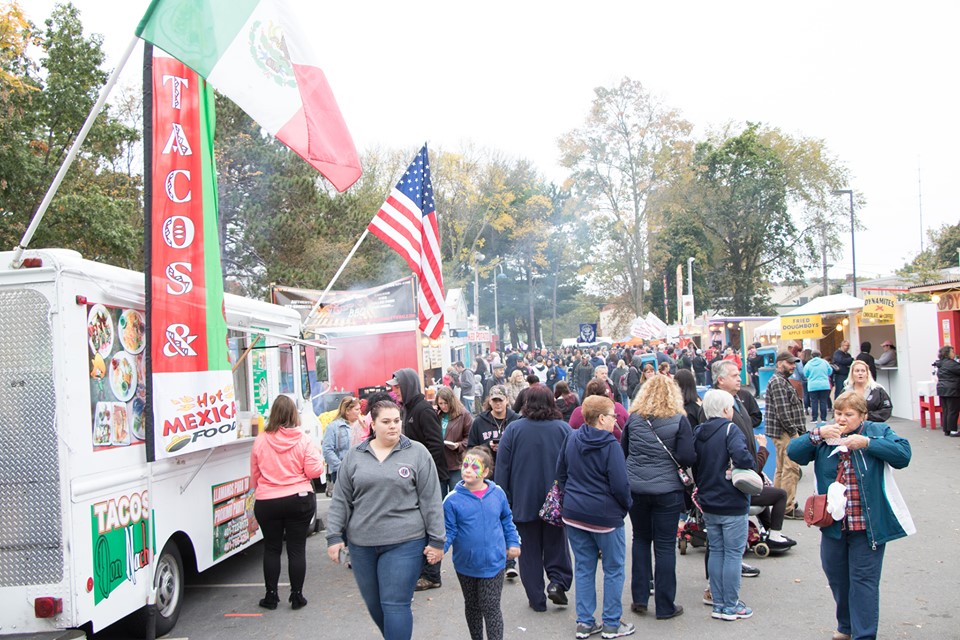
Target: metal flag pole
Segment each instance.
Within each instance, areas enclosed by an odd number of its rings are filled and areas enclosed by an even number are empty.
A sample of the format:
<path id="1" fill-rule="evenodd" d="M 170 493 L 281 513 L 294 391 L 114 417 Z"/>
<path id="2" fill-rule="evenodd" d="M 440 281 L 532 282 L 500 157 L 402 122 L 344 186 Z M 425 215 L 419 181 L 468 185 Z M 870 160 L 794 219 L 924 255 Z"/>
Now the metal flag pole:
<path id="1" fill-rule="evenodd" d="M 363 233 L 353 247 L 333 277 L 312 308 L 303 324 L 304 329 L 308 326 L 311 320 L 320 308 L 327 295 L 342 273 L 345 268 L 369 233 L 368 228 L 365 228 Z"/>
<path id="2" fill-rule="evenodd" d="M 11 268 L 18 269 L 22 264 L 23 253 L 30 242 L 45 213 L 58 190 L 68 170 L 78 154 L 79 150 L 94 122 L 105 104 L 110 93 L 117 82 L 120 74 L 138 42 L 139 38 L 134 36 L 101 91 L 97 101 L 91 110 L 70 149 L 66 158 L 62 164 L 17 247 L 15 248 Z"/>

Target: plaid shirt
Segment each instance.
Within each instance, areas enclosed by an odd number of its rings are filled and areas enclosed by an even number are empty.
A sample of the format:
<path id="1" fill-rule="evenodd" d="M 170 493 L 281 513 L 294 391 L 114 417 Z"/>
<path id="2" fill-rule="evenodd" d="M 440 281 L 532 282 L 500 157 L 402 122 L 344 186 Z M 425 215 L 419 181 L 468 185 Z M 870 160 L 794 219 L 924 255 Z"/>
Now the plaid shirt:
<path id="1" fill-rule="evenodd" d="M 845 485 L 847 501 L 845 511 L 845 518 L 842 524 L 842 528 L 849 531 L 866 531 L 866 522 L 859 484 L 854 468 L 850 452 L 840 452 L 838 456 L 838 468 L 839 476 L 838 481 Z M 819 434 L 819 429 L 815 429 L 810 435 L 811 440 L 815 445 L 824 441 Z"/>
<path id="2" fill-rule="evenodd" d="M 786 434 L 793 437 L 803 432 L 806 417 L 802 402 L 789 380 L 779 372 L 772 376 L 766 390 L 766 408 L 765 417 L 766 423 L 765 432 L 767 436 L 776 439 Z"/>

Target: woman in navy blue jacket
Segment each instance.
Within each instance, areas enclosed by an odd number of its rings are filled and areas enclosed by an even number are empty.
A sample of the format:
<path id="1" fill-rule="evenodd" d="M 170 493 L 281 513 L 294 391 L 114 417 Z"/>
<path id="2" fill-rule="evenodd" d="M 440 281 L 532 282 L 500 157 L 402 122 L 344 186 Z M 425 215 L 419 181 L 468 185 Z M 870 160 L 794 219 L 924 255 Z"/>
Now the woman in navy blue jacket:
<path id="1" fill-rule="evenodd" d="M 537 611 L 545 611 L 547 597 L 557 605 L 566 605 L 568 601 L 566 594 L 572 584 L 572 569 L 565 530 L 542 521 L 539 517 L 539 511 L 555 479 L 556 464 L 563 444 L 573 431 L 562 419 L 550 389 L 544 385 L 534 385 L 527 391 L 522 417 L 509 424 L 503 433 L 497 451 L 495 480 L 508 497 L 516 526 L 523 542 L 524 553 L 519 558 L 520 576 L 531 608 Z M 549 578 L 546 596 L 544 592 L 544 570 Z"/>
<path id="2" fill-rule="evenodd" d="M 625 556 L 624 519 L 631 505 L 630 487 L 623 453 L 612 431 L 617 421 L 613 403 L 606 395 L 585 397 L 582 407 L 585 424 L 567 439 L 557 462 L 556 474 L 558 482 L 564 491 L 562 514 L 575 561 L 577 626 L 576 638 L 586 638 L 601 631 L 604 638 L 614 638 L 634 633 L 633 624 L 621 622 Z M 595 621 L 597 556 L 601 553 L 604 576 L 602 626 Z"/>
<path id="3" fill-rule="evenodd" d="M 702 407 L 707 421 L 697 427 L 694 444 L 697 460 L 693 469 L 697 487 L 697 496 L 706 523 L 710 556 L 708 565 L 713 605 L 712 618 L 732 621 L 750 617 L 753 611 L 739 600 L 742 555 L 747 542 L 749 497 L 735 488 L 726 475 L 730 464 L 739 469 L 753 469 L 756 461 L 748 449 L 744 433 L 732 421 L 734 409 L 733 396 L 726 391 L 714 389 L 706 392 Z"/>

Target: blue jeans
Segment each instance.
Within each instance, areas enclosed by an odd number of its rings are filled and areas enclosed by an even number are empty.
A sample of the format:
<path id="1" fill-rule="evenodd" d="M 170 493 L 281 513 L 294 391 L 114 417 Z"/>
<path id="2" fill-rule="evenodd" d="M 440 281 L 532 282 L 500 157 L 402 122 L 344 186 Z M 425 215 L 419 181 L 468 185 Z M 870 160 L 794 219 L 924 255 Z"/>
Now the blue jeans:
<path id="1" fill-rule="evenodd" d="M 836 540 L 825 535 L 821 535 L 821 562 L 836 603 L 837 630 L 850 636 L 855 640 L 876 639 L 879 617 L 879 588 L 885 545 L 879 544 L 874 551 L 864 531 L 842 531 L 840 540 Z"/>
<path id="2" fill-rule="evenodd" d="M 350 543 L 349 548 L 353 572 L 362 597 L 373 620 L 386 640 L 408 640 L 412 637 L 413 619 L 411 604 L 416 583 L 420 575 L 427 538 L 421 538 L 402 543 L 380 546 L 361 546 Z"/>
<path id="3" fill-rule="evenodd" d="M 748 515 L 723 515 L 704 512 L 703 516 L 707 527 L 707 535 L 710 553 L 708 564 L 710 586 L 714 603 L 724 607 L 734 607 L 738 603 L 741 580 L 741 566 L 743 554 L 747 543 Z"/>
<path id="4" fill-rule="evenodd" d="M 577 623 L 595 624 L 596 596 L 596 572 L 598 561 L 598 552 L 602 552 L 603 582 L 603 609 L 602 616 L 603 624 L 618 627 L 622 613 L 622 593 L 625 576 L 625 538 L 624 525 L 608 533 L 595 533 L 569 526 L 565 527 L 574 557 L 574 568 L 576 592 L 576 603 Z"/>
<path id="5" fill-rule="evenodd" d="M 448 470 L 449 477 L 447 481 L 443 483 L 441 488 L 444 495 L 454 491 L 455 486 L 462 480 L 462 473 L 460 469 Z"/>
<path id="6" fill-rule="evenodd" d="M 826 421 L 827 417 L 828 405 L 829 389 L 825 390 L 813 391 L 808 392 L 811 408 L 811 416 L 813 421 L 821 420 Z"/>
<path id="7" fill-rule="evenodd" d="M 633 502 L 629 513 L 633 529 L 631 591 L 633 604 L 647 605 L 649 597 L 649 582 L 654 579 L 656 615 L 662 617 L 672 615 L 675 611 L 676 583 L 676 541 L 679 515 L 684 507 L 682 490 L 659 495 L 632 494 Z M 651 545 L 655 558 L 655 566 L 651 561 Z"/>

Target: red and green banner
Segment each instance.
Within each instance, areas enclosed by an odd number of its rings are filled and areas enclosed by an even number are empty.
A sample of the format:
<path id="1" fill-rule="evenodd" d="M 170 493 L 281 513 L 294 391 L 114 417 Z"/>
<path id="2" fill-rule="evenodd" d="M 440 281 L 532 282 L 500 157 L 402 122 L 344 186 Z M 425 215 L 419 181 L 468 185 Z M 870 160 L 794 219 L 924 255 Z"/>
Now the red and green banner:
<path id="1" fill-rule="evenodd" d="M 152 137 L 150 203 L 147 224 L 150 233 L 148 250 L 150 358 L 152 430 L 148 438 L 155 460 L 212 447 L 236 438 L 234 388 L 228 352 L 217 216 L 217 193 L 213 154 L 213 141 L 215 125 L 213 89 L 185 65 L 155 49 L 152 64 Z"/>

